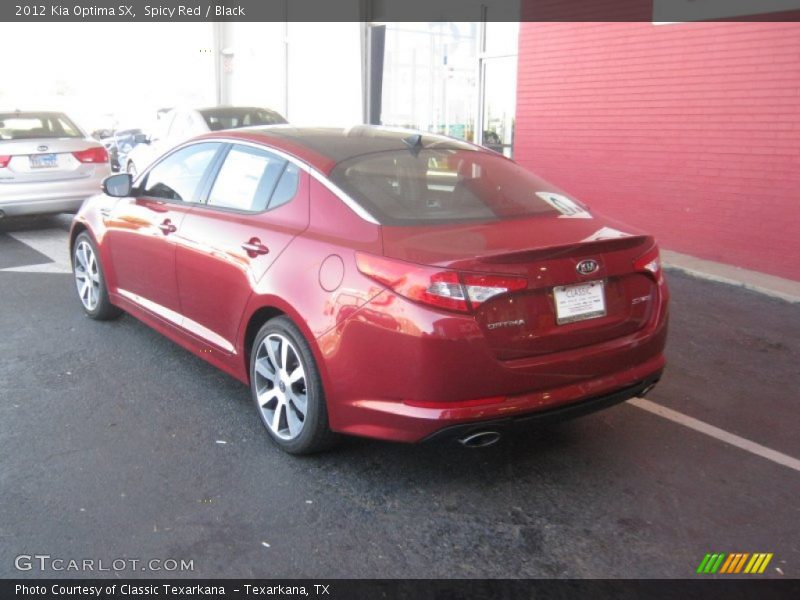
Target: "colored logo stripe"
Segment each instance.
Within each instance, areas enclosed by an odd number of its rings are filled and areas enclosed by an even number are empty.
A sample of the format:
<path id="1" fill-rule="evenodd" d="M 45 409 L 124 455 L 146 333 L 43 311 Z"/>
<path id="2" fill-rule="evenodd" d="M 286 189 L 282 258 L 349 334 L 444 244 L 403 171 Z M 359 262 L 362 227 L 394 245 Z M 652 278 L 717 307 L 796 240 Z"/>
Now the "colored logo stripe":
<path id="1" fill-rule="evenodd" d="M 737 573 L 741 571 L 747 559 L 750 555 L 747 553 L 733 553 L 735 554 L 730 554 L 728 559 L 722 567 L 719 573 Z"/>
<path id="2" fill-rule="evenodd" d="M 764 572 L 774 554 L 771 553 L 761 553 L 757 554 L 754 554 L 744 571 L 746 573 L 760 574 Z"/>
<path id="3" fill-rule="evenodd" d="M 733 553 L 729 554 L 721 553 L 708 553 L 704 557 L 697 569 L 696 573 L 709 574 L 714 574 L 718 572 L 721 574 L 736 574 L 740 573 L 751 574 L 762 574 L 773 557 L 773 553 Z"/>
<path id="4" fill-rule="evenodd" d="M 712 554 L 706 554 L 703 560 L 697 570 L 697 573 L 716 573 L 726 555 L 723 553 L 716 553 Z"/>
<path id="5" fill-rule="evenodd" d="M 727 560 L 723 564 L 720 571 L 721 573 L 725 573 L 730 572 L 731 566 L 735 564 L 738 558 L 738 554 L 729 554 Z"/>

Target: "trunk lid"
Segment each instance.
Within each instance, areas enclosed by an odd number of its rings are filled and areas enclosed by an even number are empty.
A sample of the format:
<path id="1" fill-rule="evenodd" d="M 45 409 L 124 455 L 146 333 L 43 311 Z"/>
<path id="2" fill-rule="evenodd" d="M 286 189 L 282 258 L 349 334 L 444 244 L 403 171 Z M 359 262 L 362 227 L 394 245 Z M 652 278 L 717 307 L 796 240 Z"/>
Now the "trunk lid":
<path id="1" fill-rule="evenodd" d="M 5 169 L 0 170 L 0 183 L 54 182 L 89 177 L 94 173 L 95 163 L 82 163 L 72 153 L 102 146 L 99 142 L 82 138 L 38 138 L 34 139 L 6 140 L 0 142 L 0 156 L 12 156 Z"/>
<path id="2" fill-rule="evenodd" d="M 522 276 L 529 282 L 526 289 L 492 298 L 476 309 L 475 318 L 499 360 L 510 360 L 568 350 L 606 341 L 630 334 L 645 326 L 652 316 L 657 286 L 653 278 L 634 269 L 633 262 L 654 246 L 654 238 L 585 212 L 580 219 L 545 215 L 523 219 L 474 224 L 462 224 L 416 227 L 383 227 L 384 254 L 389 257 L 471 273 Z M 589 283 L 601 286 L 605 315 L 568 323 L 563 308 L 559 319 L 557 299 L 586 289 L 573 287 L 568 291 L 555 289 Z M 596 269 L 588 274 L 579 272 L 578 265 L 584 261 L 594 261 Z"/>

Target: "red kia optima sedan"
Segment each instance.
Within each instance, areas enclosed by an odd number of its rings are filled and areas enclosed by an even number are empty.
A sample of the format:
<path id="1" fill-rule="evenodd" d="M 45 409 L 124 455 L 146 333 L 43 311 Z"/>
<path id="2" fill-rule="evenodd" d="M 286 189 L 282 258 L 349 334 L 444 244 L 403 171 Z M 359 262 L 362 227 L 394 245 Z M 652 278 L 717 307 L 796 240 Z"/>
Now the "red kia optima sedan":
<path id="1" fill-rule="evenodd" d="M 306 453 L 326 448 L 339 433 L 410 442 L 451 436 L 470 446 L 488 445 L 513 425 L 575 416 L 646 393 L 658 380 L 664 367 L 668 295 L 654 238 L 604 217 L 499 154 L 462 141 L 426 133 L 367 126 L 336 130 L 274 126 L 206 134 L 173 149 L 133 180 L 127 173 L 108 177 L 103 193 L 87 200 L 72 224 L 70 246 L 77 291 L 87 316 L 107 320 L 125 311 L 249 386 L 256 408 L 272 440 L 289 453 Z"/>

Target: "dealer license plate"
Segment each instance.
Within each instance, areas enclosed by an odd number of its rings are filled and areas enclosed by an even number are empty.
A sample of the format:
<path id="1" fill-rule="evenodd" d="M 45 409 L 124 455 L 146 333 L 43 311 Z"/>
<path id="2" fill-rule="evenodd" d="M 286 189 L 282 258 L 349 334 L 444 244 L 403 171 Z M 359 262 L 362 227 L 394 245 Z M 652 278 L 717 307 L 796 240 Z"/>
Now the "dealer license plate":
<path id="1" fill-rule="evenodd" d="M 606 310 L 603 281 L 593 281 L 579 284 L 553 287 L 556 310 L 557 324 L 565 324 L 605 316 Z"/>
<path id="2" fill-rule="evenodd" d="M 32 169 L 45 168 L 53 168 L 58 166 L 57 154 L 52 153 L 45 154 L 31 155 L 29 156 L 30 162 L 30 166 Z"/>

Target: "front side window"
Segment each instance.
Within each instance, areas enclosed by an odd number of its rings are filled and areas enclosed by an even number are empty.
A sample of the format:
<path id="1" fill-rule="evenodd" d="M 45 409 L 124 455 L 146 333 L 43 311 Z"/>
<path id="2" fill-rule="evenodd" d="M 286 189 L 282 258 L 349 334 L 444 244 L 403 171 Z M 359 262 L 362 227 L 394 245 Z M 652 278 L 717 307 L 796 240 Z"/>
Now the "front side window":
<path id="1" fill-rule="evenodd" d="M 198 202 L 199 189 L 203 176 L 219 148 L 219 143 L 201 143 L 188 146 L 173 153 L 155 165 L 147 174 L 142 185 L 142 195 L 149 197 L 180 202 Z"/>
<path id="2" fill-rule="evenodd" d="M 246 211 L 262 211 L 266 209 L 279 181 L 287 168 L 287 161 L 267 151 L 235 144 L 228 153 L 211 190 L 207 205 Z"/>
<path id="3" fill-rule="evenodd" d="M 424 149 L 416 153 L 409 151 L 389 151 L 358 156 L 338 164 L 331 173 L 331 180 L 386 225 L 418 225 L 452 222 L 497 220 L 532 216 L 540 214 L 558 214 L 554 207 L 534 193 L 543 188 L 543 182 L 515 163 L 492 153 L 458 149 Z"/>

